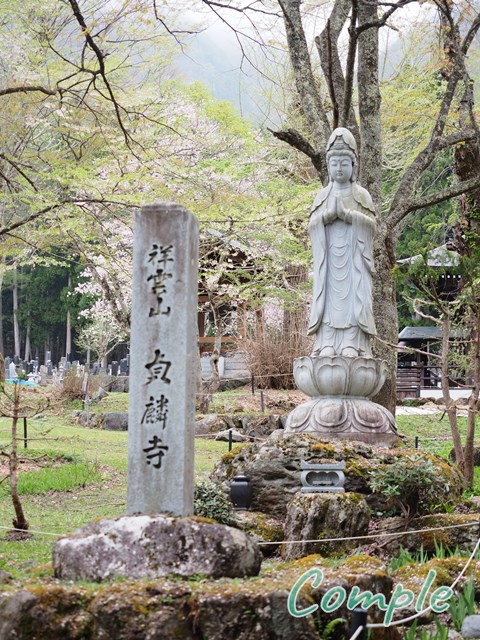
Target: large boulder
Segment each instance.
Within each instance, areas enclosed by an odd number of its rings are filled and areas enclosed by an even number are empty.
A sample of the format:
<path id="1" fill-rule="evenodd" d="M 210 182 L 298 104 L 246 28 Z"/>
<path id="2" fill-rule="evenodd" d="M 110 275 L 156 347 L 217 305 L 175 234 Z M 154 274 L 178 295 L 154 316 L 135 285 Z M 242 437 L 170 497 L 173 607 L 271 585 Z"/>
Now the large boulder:
<path id="1" fill-rule="evenodd" d="M 198 574 L 214 577 L 238 577 L 258 574 L 261 563 L 261 553 L 248 535 L 237 529 L 196 518 L 179 518 L 163 515 L 140 515 L 101 520 L 87 525 L 81 529 L 56 541 L 53 551 L 53 563 L 55 575 L 60 579 L 99 581 L 120 577 L 132 579 L 145 578 L 156 578 L 172 574 L 186 577 Z"/>
<path id="2" fill-rule="evenodd" d="M 285 539 L 296 543 L 283 545 L 282 555 L 287 561 L 315 553 L 328 554 L 334 552 L 348 551 L 358 546 L 358 542 L 342 540 L 338 542 L 320 543 L 315 541 L 325 538 L 344 538 L 367 535 L 370 518 L 370 510 L 364 498 L 360 494 L 339 492 L 325 493 L 305 493 L 297 492 L 287 505 L 287 515 L 284 528 Z"/>
<path id="3" fill-rule="evenodd" d="M 444 480 L 445 491 L 436 493 L 433 498 L 437 506 L 443 501 L 454 501 L 459 499 L 463 490 L 462 478 L 457 469 L 441 457 L 400 447 L 393 449 L 380 448 L 357 441 L 323 440 L 311 434 L 285 434 L 283 430 L 276 430 L 264 441 L 242 446 L 241 451 L 226 453 L 216 465 L 212 474 L 212 479 L 225 485 L 227 490 L 234 475 L 246 475 L 251 481 L 253 495 L 251 509 L 282 518 L 286 515 L 288 502 L 296 492 L 301 489 L 301 460 L 316 464 L 321 463 L 345 461 L 345 491 L 362 494 L 373 511 L 384 511 L 391 508 L 382 495 L 372 493 L 369 483 L 371 472 L 399 460 L 405 461 L 405 465 L 413 464 L 412 459 L 421 456 L 432 462 L 436 469 L 438 478 Z M 426 504 L 422 507 L 434 506 Z"/>
<path id="4" fill-rule="evenodd" d="M 128 430 L 128 413 L 122 412 L 109 412 L 104 414 L 104 416 L 102 428 L 106 430 L 123 431 Z"/>

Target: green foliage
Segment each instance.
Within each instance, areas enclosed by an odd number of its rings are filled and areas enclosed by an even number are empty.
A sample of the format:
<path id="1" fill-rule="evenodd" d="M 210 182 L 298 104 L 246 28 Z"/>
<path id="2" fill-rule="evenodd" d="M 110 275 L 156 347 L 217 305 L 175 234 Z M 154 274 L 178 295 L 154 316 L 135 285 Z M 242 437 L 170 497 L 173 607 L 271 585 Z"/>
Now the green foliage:
<path id="1" fill-rule="evenodd" d="M 477 613 L 475 601 L 475 586 L 473 576 L 464 586 L 461 592 L 457 595 L 451 598 L 449 602 L 449 611 L 451 619 L 456 631 L 460 632 L 464 618 L 469 615 L 473 615 Z"/>
<path id="2" fill-rule="evenodd" d="M 423 543 L 417 552 L 413 554 L 407 549 L 401 547 L 398 555 L 393 557 L 390 563 L 390 567 L 392 572 L 393 572 L 405 565 L 411 563 L 424 563 L 429 560 L 428 554 L 423 550 Z"/>
<path id="3" fill-rule="evenodd" d="M 209 480 L 205 480 L 195 484 L 194 495 L 194 512 L 197 516 L 214 519 L 223 525 L 235 525 L 235 517 L 232 505 L 219 485 Z"/>
<path id="4" fill-rule="evenodd" d="M 403 640 L 448 640 L 448 627 L 441 623 L 436 615 L 434 618 L 436 628 L 431 629 L 431 628 L 426 629 L 418 628 L 419 626 L 418 620 L 415 619 L 411 627 L 403 631 Z"/>
<path id="5" fill-rule="evenodd" d="M 18 478 L 18 491 L 20 495 L 43 494 L 52 491 L 71 491 L 102 480 L 99 464 L 92 462 L 86 463 L 78 462 L 57 465 L 53 464 L 38 470 L 25 472 L 20 472 Z M 9 489 L 6 485 L 4 491 Z"/>
<path id="6" fill-rule="evenodd" d="M 432 461 L 421 455 L 412 455 L 388 465 L 384 465 L 379 469 L 372 471 L 370 479 L 370 486 L 373 492 L 382 494 L 392 505 L 398 507 L 406 518 L 412 517 L 419 513 L 428 513 L 448 499 L 449 485 L 438 475 L 437 470 Z"/>
<path id="7" fill-rule="evenodd" d="M 425 564 L 431 557 L 441 559 L 452 557 L 461 557 L 466 555 L 458 546 L 453 549 L 446 547 L 435 539 L 434 544 L 435 552 L 431 555 L 424 551 L 423 544 L 420 547 L 417 552 L 413 553 L 407 549 L 401 547 L 397 556 L 393 557 L 390 563 L 390 567 L 392 571 L 395 571 L 403 566 L 407 564 Z"/>

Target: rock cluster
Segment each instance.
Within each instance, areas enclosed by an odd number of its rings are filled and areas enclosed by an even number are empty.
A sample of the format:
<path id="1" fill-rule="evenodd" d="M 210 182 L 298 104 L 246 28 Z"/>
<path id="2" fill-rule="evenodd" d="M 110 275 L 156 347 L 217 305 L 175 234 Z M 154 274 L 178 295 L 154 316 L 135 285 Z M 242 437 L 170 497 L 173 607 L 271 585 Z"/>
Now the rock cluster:
<path id="1" fill-rule="evenodd" d="M 212 475 L 212 479 L 223 484 L 227 491 L 233 476 L 241 474 L 250 478 L 253 492 L 252 509 L 275 517 L 284 518 L 287 512 L 288 501 L 301 489 L 300 477 L 301 471 L 300 464 L 302 460 L 312 463 L 338 462 L 344 460 L 346 464 L 345 475 L 345 491 L 361 494 L 374 512 L 387 509 L 385 499 L 379 494 L 373 494 L 368 484 L 371 472 L 402 458 L 408 466 L 410 456 L 419 456 L 419 452 L 398 447 L 394 449 L 384 449 L 356 441 L 342 441 L 322 440 L 310 434 L 286 434 L 281 430 L 276 430 L 264 441 L 244 445 L 239 452 L 226 453 L 217 464 Z M 443 459 L 437 456 L 424 454 L 435 465 L 439 476 L 445 480 L 448 491 L 445 495 L 434 495 L 436 505 L 447 499 L 454 501 L 460 498 L 463 488 L 461 476 L 457 470 Z"/>
<path id="2" fill-rule="evenodd" d="M 0 596 L 0 640 L 32 640 L 36 639 L 61 640 L 78 640 L 83 637 L 92 640 L 171 640 L 176 637 L 185 640 L 224 640 L 230 637 L 239 640 L 319 640 L 323 637 L 320 629 L 334 619 L 350 616 L 346 608 L 328 614 L 319 609 L 314 616 L 296 618 L 288 612 L 287 601 L 291 588 L 307 569 L 314 567 L 324 571 L 324 579 L 320 588 L 311 591 L 307 585 L 296 598 L 299 609 L 320 603 L 327 590 L 338 585 L 348 588 L 357 585 L 362 589 L 389 594 L 393 583 L 380 560 L 365 556 L 348 558 L 336 568 L 325 565 L 319 556 L 315 555 L 295 562 L 278 565 L 259 578 L 248 580 L 231 579 L 191 581 L 166 579 L 137 582 L 118 582 L 87 589 L 69 584 L 44 584 L 3 592 Z"/>

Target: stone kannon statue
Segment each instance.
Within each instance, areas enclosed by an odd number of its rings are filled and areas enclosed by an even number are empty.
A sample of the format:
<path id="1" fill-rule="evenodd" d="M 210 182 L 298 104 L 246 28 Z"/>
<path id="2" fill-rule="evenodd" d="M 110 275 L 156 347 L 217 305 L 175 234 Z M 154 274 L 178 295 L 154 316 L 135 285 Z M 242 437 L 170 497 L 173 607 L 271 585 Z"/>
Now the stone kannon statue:
<path id="1" fill-rule="evenodd" d="M 356 183 L 357 165 L 357 147 L 354 137 L 347 129 L 339 128 L 334 131 L 327 145 L 327 160 L 330 182 L 315 198 L 311 213 L 309 228 L 314 260 L 314 285 L 311 318 L 308 333 L 316 336 L 313 355 L 341 355 L 351 357 L 359 355 L 372 356 L 370 338 L 376 334 L 372 306 L 373 238 L 376 226 L 374 206 L 370 194 Z"/>
<path id="2" fill-rule="evenodd" d="M 327 162 L 330 181 L 317 195 L 312 206 L 309 228 L 314 260 L 313 297 L 308 334 L 316 336 L 312 355 L 299 358 L 294 361 L 294 376 L 298 387 L 313 399 L 297 407 L 287 418 L 286 432 L 308 432 L 391 444 L 396 438 L 394 418 L 386 409 L 370 400 L 384 384 L 386 373 L 386 362 L 373 358 L 371 341 L 376 334 L 372 304 L 373 240 L 376 226 L 374 205 L 369 193 L 356 182 L 358 161 L 356 142 L 351 132 L 344 128 L 336 128 L 327 144 Z"/>

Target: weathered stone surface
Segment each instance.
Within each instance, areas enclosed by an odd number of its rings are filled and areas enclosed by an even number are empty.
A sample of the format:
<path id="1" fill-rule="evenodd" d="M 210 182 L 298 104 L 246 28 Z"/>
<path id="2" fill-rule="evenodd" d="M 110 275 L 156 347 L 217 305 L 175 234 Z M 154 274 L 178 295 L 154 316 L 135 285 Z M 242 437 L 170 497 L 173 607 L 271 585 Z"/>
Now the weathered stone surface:
<path id="1" fill-rule="evenodd" d="M 428 529 L 434 530 L 389 537 L 380 538 L 380 543 L 387 548 L 390 553 L 394 553 L 402 547 L 415 553 L 422 545 L 425 552 L 434 554 L 436 546 L 441 545 L 445 548 L 447 547 L 453 550 L 458 547 L 464 552 L 470 552 L 478 538 L 478 514 L 461 514 L 451 513 L 445 514 L 439 513 L 411 519 L 408 523 L 408 531 Z M 400 517 L 383 519 L 378 524 L 378 533 L 388 533 L 403 532 L 405 528 L 405 520 Z"/>
<path id="2" fill-rule="evenodd" d="M 124 431 L 128 429 L 128 414 L 123 412 L 109 412 L 104 414 L 104 418 L 102 428 L 106 430 Z"/>
<path id="3" fill-rule="evenodd" d="M 17 631 L 20 627 L 22 617 L 32 608 L 36 601 L 35 596 L 28 591 L 17 591 L 10 595 L 4 596 L 0 599 L 0 640 L 9 640 L 17 637 Z"/>
<path id="4" fill-rule="evenodd" d="M 117 412 L 95 413 L 88 411 L 74 411 L 73 414 L 75 420 L 82 426 L 90 428 L 96 428 L 108 430 L 128 430 L 128 414 L 124 412 Z"/>
<path id="5" fill-rule="evenodd" d="M 227 426 L 224 420 L 216 414 L 209 414 L 200 418 L 195 421 L 195 435 L 204 435 L 222 430 Z"/>
<path id="6" fill-rule="evenodd" d="M 108 392 L 102 387 L 100 387 L 97 392 L 96 394 L 91 400 L 92 403 L 97 403 L 101 401 L 104 398 L 108 396 Z"/>
<path id="7" fill-rule="evenodd" d="M 471 615 L 466 617 L 463 621 L 461 629 L 461 635 L 465 638 L 480 638 L 480 615 Z"/>
<path id="8" fill-rule="evenodd" d="M 367 535 L 370 517 L 370 509 L 362 496 L 355 493 L 302 493 L 298 492 L 290 501 L 287 506 L 287 515 L 284 528 L 285 540 L 304 541 L 303 543 L 287 544 L 282 547 L 282 556 L 288 561 L 314 553 L 328 554 L 335 551 L 347 551 L 359 546 L 358 542 L 343 541 L 326 543 L 306 542 L 310 540 L 318 540 L 324 538 L 341 538 Z"/>
<path id="9" fill-rule="evenodd" d="M 474 447 L 473 450 L 473 465 L 478 467 L 479 465 L 480 467 L 480 447 Z M 452 461 L 455 462 L 456 458 L 455 449 L 451 449 L 449 456 Z"/>
<path id="10" fill-rule="evenodd" d="M 13 579 L 12 575 L 8 572 L 4 570 L 0 570 L 0 584 L 4 584 L 12 581 Z"/>
<path id="11" fill-rule="evenodd" d="M 307 569 L 314 568 L 321 570 L 324 576 L 319 588 L 312 590 L 306 584 L 298 595 L 297 606 L 301 609 L 320 602 L 327 590 L 341 585 L 349 591 L 352 586 L 389 596 L 393 583 L 380 559 L 367 556 L 352 556 L 334 567 L 328 565 L 316 554 L 291 563 L 283 563 L 265 571 L 262 576 L 254 579 L 184 581 L 165 578 L 152 582 L 121 582 L 85 589 L 69 584 L 40 583 L 21 590 L 0 594 L 0 640 L 144 640 L 227 640 L 320 640 L 324 637 L 319 629 L 332 620 L 342 616 L 349 620 L 350 614 L 345 607 L 328 614 L 319 609 L 312 615 L 296 619 L 288 613 L 287 598 L 291 588 Z M 378 611 L 373 606 L 369 611 L 369 620 L 379 621 Z"/>
<path id="12" fill-rule="evenodd" d="M 258 546 L 264 556 L 271 556 L 281 546 L 275 543 L 282 541 L 284 538 L 284 521 L 259 512 L 247 511 L 237 511 L 235 515 L 236 519 L 236 525 L 245 532 L 256 542 L 267 542 L 268 544 Z"/>
<path id="13" fill-rule="evenodd" d="M 129 389 L 129 376 L 119 376 L 112 381 L 109 386 L 109 392 L 121 392 L 128 393 Z"/>
<path id="14" fill-rule="evenodd" d="M 425 608 L 429 603 L 429 597 L 439 586 L 450 586 L 458 577 L 465 567 L 467 558 L 463 556 L 451 556 L 453 557 L 440 558 L 436 557 L 420 563 L 412 562 L 406 564 L 391 574 L 395 585 L 400 584 L 406 589 L 410 589 L 417 597 L 421 591 L 430 571 L 435 571 L 435 577 L 427 594 Z M 477 599 L 480 591 L 480 561 L 474 560 L 469 565 L 457 588 L 459 591 L 472 579 Z M 415 613 L 416 597 L 412 604 L 397 613 L 396 619 L 403 618 Z M 433 611 L 426 611 L 419 619 L 422 624 L 433 618 Z"/>
<path id="15" fill-rule="evenodd" d="M 215 467 L 212 477 L 215 481 L 224 483 L 227 490 L 234 475 L 243 474 L 250 478 L 253 492 L 252 509 L 277 517 L 285 517 L 288 501 L 301 487 L 301 460 L 311 463 L 334 462 L 345 460 L 345 492 L 361 493 L 373 511 L 386 510 L 386 501 L 378 494 L 372 494 L 369 484 L 370 475 L 372 471 L 403 457 L 408 465 L 408 456 L 418 455 L 418 451 L 400 448 L 388 450 L 353 441 L 324 441 L 310 434 L 288 435 L 279 430 L 270 435 L 266 441 L 246 445 L 237 453 L 232 452 L 224 455 Z M 437 505 L 443 499 L 449 499 L 453 501 L 459 498 L 463 490 L 462 480 L 458 471 L 445 460 L 437 456 L 424 454 L 435 466 L 439 474 L 449 486 L 448 494 L 433 496 Z"/>
<path id="16" fill-rule="evenodd" d="M 260 569 L 261 559 L 260 551 L 247 535 L 232 527 L 204 522 L 194 518 L 178 518 L 162 515 L 140 515 L 108 519 L 89 524 L 72 534 L 59 539 L 54 545 L 53 562 L 56 577 L 63 579 L 101 581 L 120 576 L 132 579 L 143 578 L 155 578 L 172 574 L 187 576 L 201 573 L 211 577 L 256 575 Z"/>
<path id="17" fill-rule="evenodd" d="M 254 597 L 244 593 L 231 593 L 226 607 L 225 599 L 214 594 L 198 594 L 196 601 L 199 610 L 198 621 L 198 628 L 201 637 L 210 640 L 224 640 L 231 638 L 237 640 L 264 640 L 268 638 L 283 640 L 315 640 L 320 637 L 312 620 L 303 618 L 295 618 L 288 613 L 287 603 L 288 591 L 283 590 L 270 593 L 256 593 Z M 249 615 L 245 612 L 254 604 Z"/>
<path id="18" fill-rule="evenodd" d="M 89 428 L 102 428 L 105 413 L 93 413 L 89 411 L 80 411 L 78 410 L 73 412 L 73 416 L 76 422 L 77 422 L 82 426 Z"/>
<path id="19" fill-rule="evenodd" d="M 228 442 L 230 438 L 230 431 L 231 433 L 231 437 L 233 442 L 243 442 L 247 439 L 245 435 L 234 429 L 230 429 L 232 430 L 227 430 L 218 432 L 215 438 L 216 441 L 224 441 Z"/>
<path id="20" fill-rule="evenodd" d="M 341 439 L 359 440 L 374 445 L 388 447 L 395 446 L 399 441 L 394 418 L 388 410 L 366 398 L 358 397 L 320 397 L 301 404 L 289 414 L 285 429 L 287 433 L 311 433 L 319 436 L 336 440 Z"/>
<path id="21" fill-rule="evenodd" d="M 193 514 L 195 395 L 196 391 L 198 275 L 198 220 L 180 205 L 156 202 L 145 206 L 135 213 L 133 257 L 130 383 L 127 497 L 127 514 L 170 513 L 180 516 L 187 516 Z"/>
<path id="22" fill-rule="evenodd" d="M 264 438 L 269 435 L 275 430 L 284 428 L 287 419 L 287 415 L 271 414 L 266 415 L 250 414 L 221 413 L 223 414 L 211 414 L 203 416 L 195 421 L 195 435 L 202 435 L 219 432 L 228 429 L 235 429 L 249 437 L 253 437 Z"/>

